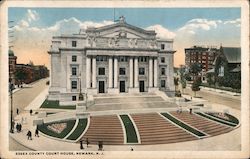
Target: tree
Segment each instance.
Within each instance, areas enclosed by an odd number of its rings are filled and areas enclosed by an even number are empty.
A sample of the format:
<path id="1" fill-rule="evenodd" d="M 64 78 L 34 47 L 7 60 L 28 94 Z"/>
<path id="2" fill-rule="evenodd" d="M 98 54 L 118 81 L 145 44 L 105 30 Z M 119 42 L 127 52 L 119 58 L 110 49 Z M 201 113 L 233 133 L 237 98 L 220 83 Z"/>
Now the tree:
<path id="1" fill-rule="evenodd" d="M 199 88 L 200 84 L 200 83 L 199 79 L 197 79 L 193 81 L 192 85 L 191 89 L 192 87 L 192 91 L 194 91 L 195 95 L 196 98 L 196 92 L 200 90 L 200 86 Z"/>
<path id="2" fill-rule="evenodd" d="M 193 76 L 192 91 L 194 91 L 196 97 L 196 92 L 200 90 L 200 87 L 199 87 L 201 84 L 202 83 L 201 78 L 199 75 L 199 74 L 202 70 L 202 65 L 198 63 L 195 63 L 191 65 L 190 68 L 190 72 Z"/>
<path id="3" fill-rule="evenodd" d="M 184 90 L 186 87 L 186 74 L 187 76 L 186 68 L 185 67 L 181 67 L 179 71 L 180 73 L 180 80 L 182 87 L 182 91 L 184 94 Z"/>
<path id="4" fill-rule="evenodd" d="M 22 85 L 23 81 L 27 78 L 27 73 L 23 70 L 22 69 L 20 70 L 16 70 L 15 75 L 16 80 L 18 80 Z"/>
<path id="5" fill-rule="evenodd" d="M 214 82 L 212 78 L 212 73 L 207 73 L 206 77 L 207 75 L 207 82 L 210 87 L 213 83 L 214 85 Z"/>

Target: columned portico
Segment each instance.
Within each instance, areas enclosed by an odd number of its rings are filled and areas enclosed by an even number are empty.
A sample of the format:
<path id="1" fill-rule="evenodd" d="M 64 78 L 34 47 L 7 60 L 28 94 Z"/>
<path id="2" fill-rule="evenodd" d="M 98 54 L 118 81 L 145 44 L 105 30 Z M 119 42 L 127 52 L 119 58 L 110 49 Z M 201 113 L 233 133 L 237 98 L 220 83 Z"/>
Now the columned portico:
<path id="1" fill-rule="evenodd" d="M 151 57 L 149 59 L 149 88 L 152 88 L 153 86 L 153 61 Z"/>
<path id="2" fill-rule="evenodd" d="M 113 59 L 110 55 L 109 57 L 108 62 L 109 74 L 109 78 L 108 76 L 109 82 L 109 86 L 107 87 L 112 88 L 113 88 Z"/>
<path id="3" fill-rule="evenodd" d="M 96 57 L 93 57 L 92 60 L 92 88 L 96 88 Z"/>
<path id="4" fill-rule="evenodd" d="M 132 88 L 133 88 L 133 71 L 134 73 L 133 66 L 133 57 L 130 57 L 129 62 L 129 76 L 130 74 L 129 87 Z"/>
<path id="5" fill-rule="evenodd" d="M 118 79 L 118 60 L 116 56 L 114 59 L 114 88 L 119 88 L 117 87 Z"/>
<path id="6" fill-rule="evenodd" d="M 134 88 L 138 88 L 138 74 L 139 76 L 138 72 L 138 68 L 139 70 L 138 65 L 138 57 L 135 57 L 134 60 Z"/>
<path id="7" fill-rule="evenodd" d="M 90 68 L 91 61 L 90 57 L 86 57 L 86 86 L 87 88 L 91 88 L 91 81 L 90 83 L 91 77 L 90 79 L 91 75 L 91 66 Z"/>
<path id="8" fill-rule="evenodd" d="M 158 63 L 157 58 L 154 58 L 154 87 L 158 87 L 158 64 L 157 61 Z"/>

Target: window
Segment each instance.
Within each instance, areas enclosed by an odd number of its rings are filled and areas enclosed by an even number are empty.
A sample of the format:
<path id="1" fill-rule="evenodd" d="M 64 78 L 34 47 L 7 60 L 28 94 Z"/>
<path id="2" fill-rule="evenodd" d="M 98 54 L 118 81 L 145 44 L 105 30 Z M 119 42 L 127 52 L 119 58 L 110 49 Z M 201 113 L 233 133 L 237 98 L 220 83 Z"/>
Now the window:
<path id="1" fill-rule="evenodd" d="M 77 81 L 71 81 L 71 89 L 77 89 Z"/>
<path id="2" fill-rule="evenodd" d="M 72 75 L 77 75 L 77 68 L 76 67 L 72 67 Z"/>
<path id="3" fill-rule="evenodd" d="M 145 68 L 139 68 L 139 75 L 145 75 Z"/>
<path id="4" fill-rule="evenodd" d="M 165 68 L 161 68 L 161 75 L 165 75 Z"/>
<path id="5" fill-rule="evenodd" d="M 101 75 L 105 75 L 105 68 L 101 67 L 98 69 L 98 74 Z"/>
<path id="6" fill-rule="evenodd" d="M 120 56 L 118 59 L 119 62 L 127 62 L 128 61 L 128 57 L 124 56 Z"/>
<path id="7" fill-rule="evenodd" d="M 165 57 L 161 57 L 161 63 L 165 63 Z"/>
<path id="8" fill-rule="evenodd" d="M 165 80 L 161 80 L 161 87 L 164 88 L 165 88 Z"/>
<path id="9" fill-rule="evenodd" d="M 76 62 L 77 60 L 77 56 L 73 55 L 72 58 L 72 62 Z"/>
<path id="10" fill-rule="evenodd" d="M 147 62 L 147 57 L 139 57 L 139 62 Z"/>
<path id="11" fill-rule="evenodd" d="M 97 56 L 96 59 L 96 61 L 107 61 L 107 56 Z"/>
<path id="12" fill-rule="evenodd" d="M 161 50 L 164 50 L 165 48 L 165 44 L 161 44 Z"/>
<path id="13" fill-rule="evenodd" d="M 76 47 L 77 45 L 77 41 L 72 41 L 72 47 Z"/>
<path id="14" fill-rule="evenodd" d="M 76 101 L 76 96 L 72 96 L 72 101 Z"/>
<path id="15" fill-rule="evenodd" d="M 119 70 L 119 74 L 122 75 L 126 75 L 126 69 L 124 68 L 120 68 Z"/>

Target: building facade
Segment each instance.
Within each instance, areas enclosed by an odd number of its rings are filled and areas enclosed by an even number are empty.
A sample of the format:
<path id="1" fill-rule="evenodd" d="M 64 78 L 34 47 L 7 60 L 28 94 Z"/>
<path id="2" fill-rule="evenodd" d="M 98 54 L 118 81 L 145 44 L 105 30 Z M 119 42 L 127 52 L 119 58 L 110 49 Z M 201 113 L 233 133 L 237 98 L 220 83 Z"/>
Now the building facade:
<path id="1" fill-rule="evenodd" d="M 53 37 L 51 48 L 48 52 L 51 57 L 51 79 L 48 100 L 59 100 L 61 105 L 69 104 L 77 100 L 80 89 L 84 92 L 92 95 L 104 93 L 109 94 L 129 93 L 150 92 L 154 92 L 158 90 L 166 91 L 170 92 L 174 90 L 173 77 L 173 55 L 175 51 L 173 49 L 173 40 L 167 39 L 157 39 L 155 31 L 148 31 L 131 25 L 126 23 L 124 17 L 121 17 L 118 23 L 97 28 L 88 28 L 85 30 L 80 30 L 79 34 L 68 35 L 64 35 Z"/>
<path id="2" fill-rule="evenodd" d="M 218 55 L 219 51 L 220 50 L 214 47 L 207 47 L 197 46 L 193 46 L 193 47 L 185 49 L 185 65 L 188 67 L 195 63 L 198 63 L 202 65 L 202 70 L 201 74 L 202 78 L 202 81 L 205 81 L 206 72 L 209 70 L 213 68 L 213 63 L 215 59 L 215 57 Z"/>
<path id="3" fill-rule="evenodd" d="M 15 81 L 15 77 L 16 67 L 16 63 L 17 57 L 15 56 L 13 51 L 11 50 L 9 50 L 9 55 L 8 53 L 9 57 L 9 82 L 12 82 L 14 85 Z"/>

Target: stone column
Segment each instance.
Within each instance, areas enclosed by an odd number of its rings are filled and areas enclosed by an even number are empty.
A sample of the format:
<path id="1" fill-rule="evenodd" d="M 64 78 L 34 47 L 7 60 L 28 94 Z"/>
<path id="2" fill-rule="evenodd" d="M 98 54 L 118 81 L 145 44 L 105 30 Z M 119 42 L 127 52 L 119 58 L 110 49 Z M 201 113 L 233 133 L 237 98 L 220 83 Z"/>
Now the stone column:
<path id="1" fill-rule="evenodd" d="M 149 59 L 149 87 L 153 87 L 153 60 L 150 56 Z"/>
<path id="2" fill-rule="evenodd" d="M 92 60 L 88 57 L 86 57 L 86 88 L 90 88 L 90 84 L 91 74 L 91 69 L 90 64 L 91 64 L 90 60 Z"/>
<path id="3" fill-rule="evenodd" d="M 92 60 L 92 88 L 96 88 L 96 57 L 93 57 Z"/>
<path id="4" fill-rule="evenodd" d="M 112 57 L 109 57 L 109 68 L 108 66 L 109 70 L 109 77 L 108 75 L 109 79 L 109 86 L 107 87 L 112 88 L 113 88 L 113 68 L 112 64 L 113 66 L 113 61 Z"/>
<path id="5" fill-rule="evenodd" d="M 137 88 L 138 88 L 138 75 L 139 77 L 138 71 L 139 67 L 138 69 L 138 58 L 137 56 L 134 60 L 134 87 Z"/>
<path id="6" fill-rule="evenodd" d="M 133 88 L 133 57 L 130 57 L 129 64 L 130 78 L 129 83 L 129 87 L 132 88 Z"/>
<path id="7" fill-rule="evenodd" d="M 118 60 L 116 56 L 114 59 L 114 88 L 115 88 L 119 87 L 117 86 L 118 78 Z"/>
<path id="8" fill-rule="evenodd" d="M 154 87 L 158 87 L 158 63 L 157 60 L 158 62 L 157 58 L 154 58 Z"/>

